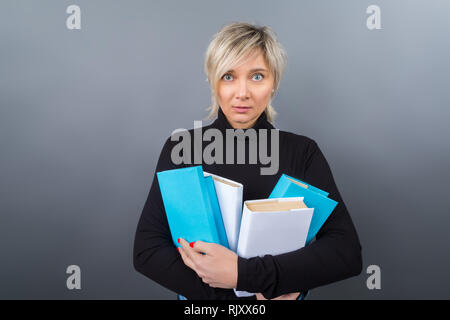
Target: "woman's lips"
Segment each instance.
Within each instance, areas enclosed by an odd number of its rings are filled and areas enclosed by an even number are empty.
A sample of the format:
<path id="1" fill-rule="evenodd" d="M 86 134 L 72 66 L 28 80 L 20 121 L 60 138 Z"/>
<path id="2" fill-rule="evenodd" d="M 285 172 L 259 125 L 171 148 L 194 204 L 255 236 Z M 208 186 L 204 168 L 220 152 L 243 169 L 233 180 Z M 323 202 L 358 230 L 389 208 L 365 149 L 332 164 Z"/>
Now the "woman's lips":
<path id="1" fill-rule="evenodd" d="M 237 111 L 235 112 L 243 113 L 247 112 L 251 107 L 235 106 L 231 107 L 233 108 L 233 110 Z"/>

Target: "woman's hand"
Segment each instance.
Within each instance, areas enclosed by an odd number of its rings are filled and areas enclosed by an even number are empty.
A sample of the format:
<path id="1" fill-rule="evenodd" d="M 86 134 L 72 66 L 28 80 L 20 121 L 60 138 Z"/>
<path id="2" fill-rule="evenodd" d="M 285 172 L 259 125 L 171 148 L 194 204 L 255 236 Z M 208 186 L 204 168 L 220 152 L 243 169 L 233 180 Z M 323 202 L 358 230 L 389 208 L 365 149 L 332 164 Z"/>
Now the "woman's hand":
<path id="1" fill-rule="evenodd" d="M 294 292 L 296 293 L 291 293 L 285 294 L 275 298 L 271 299 L 272 300 L 297 300 L 300 294 L 300 292 Z M 257 293 L 256 296 L 258 301 L 259 300 L 267 300 L 261 293 Z"/>
<path id="2" fill-rule="evenodd" d="M 236 288 L 237 284 L 238 268 L 238 256 L 232 251 L 220 245 L 212 243 L 208 243 L 201 241 L 194 242 L 190 244 L 185 239 L 178 239 L 178 242 L 181 244 L 182 248 L 178 248 L 184 263 L 190 268 L 195 271 L 200 278 L 202 278 L 203 282 L 213 287 L 222 288 Z"/>

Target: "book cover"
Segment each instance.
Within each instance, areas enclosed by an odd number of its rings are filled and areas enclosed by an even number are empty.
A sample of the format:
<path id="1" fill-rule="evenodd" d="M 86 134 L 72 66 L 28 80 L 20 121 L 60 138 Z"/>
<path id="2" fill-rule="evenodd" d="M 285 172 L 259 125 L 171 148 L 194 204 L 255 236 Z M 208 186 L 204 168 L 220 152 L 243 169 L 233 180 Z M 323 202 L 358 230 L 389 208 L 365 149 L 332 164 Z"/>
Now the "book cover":
<path id="1" fill-rule="evenodd" d="M 157 172 L 157 176 L 173 242 L 176 247 L 180 246 L 176 239 L 182 238 L 189 242 L 200 241 L 215 243 L 222 245 L 229 248 L 226 234 L 216 193 L 212 176 L 205 177 L 201 166 L 188 167 Z"/>
<path id="2" fill-rule="evenodd" d="M 300 180 L 289 176 L 283 173 L 270 195 L 269 198 L 304 197 L 304 202 L 308 208 L 314 208 L 314 212 L 306 241 L 306 246 L 311 242 L 330 215 L 338 203 L 328 197 L 328 193 L 322 190 Z"/>
<path id="3" fill-rule="evenodd" d="M 315 209 L 307 207 L 303 201 L 303 197 L 297 197 L 295 198 L 288 198 L 268 199 L 245 201 L 244 205 L 238 244 L 237 254 L 244 258 L 261 257 L 268 254 L 272 255 L 276 255 L 297 250 L 304 247 L 313 214 Z M 253 295 L 254 293 L 235 290 L 235 294 L 240 297 Z"/>

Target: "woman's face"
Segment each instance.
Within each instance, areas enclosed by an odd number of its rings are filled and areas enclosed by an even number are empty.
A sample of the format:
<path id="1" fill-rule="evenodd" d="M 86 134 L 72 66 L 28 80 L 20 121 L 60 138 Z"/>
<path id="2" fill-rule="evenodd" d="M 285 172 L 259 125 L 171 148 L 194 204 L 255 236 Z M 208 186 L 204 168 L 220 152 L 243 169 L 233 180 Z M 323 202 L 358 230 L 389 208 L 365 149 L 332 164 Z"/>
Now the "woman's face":
<path id="1" fill-rule="evenodd" d="M 225 73 L 219 81 L 217 90 L 218 94 L 218 103 L 231 126 L 236 129 L 244 129 L 252 127 L 269 103 L 271 96 L 274 82 L 273 77 L 261 52 L 257 51 L 252 55 L 241 65 Z"/>

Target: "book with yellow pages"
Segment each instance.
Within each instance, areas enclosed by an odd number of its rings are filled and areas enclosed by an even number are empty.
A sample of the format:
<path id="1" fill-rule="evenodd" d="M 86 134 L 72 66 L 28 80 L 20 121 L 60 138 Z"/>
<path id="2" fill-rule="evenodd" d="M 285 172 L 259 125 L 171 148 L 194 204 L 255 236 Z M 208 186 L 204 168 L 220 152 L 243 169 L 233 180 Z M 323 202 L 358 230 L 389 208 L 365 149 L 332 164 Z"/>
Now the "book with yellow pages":
<path id="1" fill-rule="evenodd" d="M 329 196 L 328 192 L 324 191 L 305 182 L 282 173 L 282 175 L 268 198 L 304 197 L 304 203 L 309 207 L 314 209 L 314 213 L 306 241 L 306 246 L 311 242 L 337 205 L 339 203 L 327 197 Z"/>
<path id="2" fill-rule="evenodd" d="M 244 202 L 237 250 L 237 254 L 241 257 L 248 258 L 267 255 L 276 255 L 293 251 L 304 247 L 311 221 L 314 212 L 314 208 L 308 208 L 303 201 L 303 197 L 292 197 L 288 198 L 281 198 L 254 200 Z M 256 294 L 243 291 L 239 291 L 235 290 L 237 297 L 250 296 Z"/>

